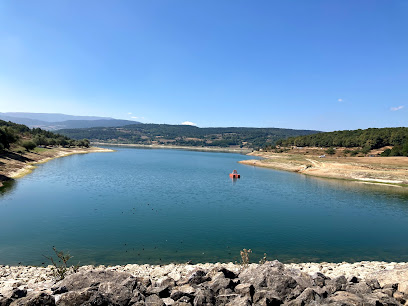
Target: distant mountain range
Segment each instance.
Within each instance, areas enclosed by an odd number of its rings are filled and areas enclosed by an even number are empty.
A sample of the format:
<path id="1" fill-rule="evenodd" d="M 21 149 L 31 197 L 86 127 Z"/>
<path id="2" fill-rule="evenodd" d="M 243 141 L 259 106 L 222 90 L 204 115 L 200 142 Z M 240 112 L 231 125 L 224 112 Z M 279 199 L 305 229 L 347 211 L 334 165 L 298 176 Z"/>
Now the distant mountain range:
<path id="1" fill-rule="evenodd" d="M 47 130 L 72 129 L 79 128 L 108 127 L 119 127 L 127 125 L 141 123 L 136 121 L 116 119 L 107 117 L 87 116 L 76 116 L 63 114 L 45 113 L 35 113 L 13 112 L 9 112 L 5 113 L 0 113 L 0 120 L 9 121 L 20 124 L 24 124 L 31 128 L 41 128 Z"/>
<path id="2" fill-rule="evenodd" d="M 136 121 L 122 120 L 106 117 L 84 116 L 74 116 L 62 114 L 38 113 L 0 113 L 0 120 L 9 121 L 20 124 L 26 125 L 31 128 L 40 128 L 46 130 L 58 131 L 58 133 L 77 140 L 85 138 L 94 142 L 117 143 L 140 144 L 159 144 L 168 145 L 210 147 L 258 148 L 274 144 L 279 140 L 293 137 L 314 134 L 320 131 L 271 128 L 222 127 L 208 128 L 200 128 L 195 126 L 181 125 L 155 124 L 143 124 Z"/>

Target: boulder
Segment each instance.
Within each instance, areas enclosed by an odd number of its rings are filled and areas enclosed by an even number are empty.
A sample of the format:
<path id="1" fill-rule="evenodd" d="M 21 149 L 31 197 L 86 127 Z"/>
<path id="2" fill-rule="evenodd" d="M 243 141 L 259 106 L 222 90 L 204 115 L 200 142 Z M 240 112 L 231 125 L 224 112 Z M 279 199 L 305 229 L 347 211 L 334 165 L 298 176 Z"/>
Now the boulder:
<path id="1" fill-rule="evenodd" d="M 100 301 L 104 301 L 104 298 L 100 296 L 97 291 L 97 288 L 89 289 L 91 288 L 85 288 L 87 289 L 77 290 L 73 290 L 63 294 L 59 296 L 56 302 L 57 305 L 60 306 L 81 305 L 86 303 L 90 304 L 91 302 Z M 105 301 L 108 302 L 110 301 Z"/>
<path id="2" fill-rule="evenodd" d="M 252 284 L 240 284 L 235 287 L 235 292 L 239 294 L 240 296 L 249 298 L 252 301 L 253 296 L 255 292 L 255 289 Z"/>
<path id="3" fill-rule="evenodd" d="M 228 278 L 225 278 L 224 273 L 220 272 L 213 277 L 213 279 L 205 284 L 206 286 L 207 287 L 216 293 L 223 289 L 229 289 L 233 288 L 234 282 L 232 282 L 232 280 Z"/>
<path id="4" fill-rule="evenodd" d="M 146 296 L 145 304 L 151 306 L 165 306 L 165 304 L 161 298 L 157 295 L 151 295 L 147 297 Z"/>
<path id="5" fill-rule="evenodd" d="M 324 301 L 328 304 L 332 303 L 336 305 L 352 306 L 357 305 L 364 305 L 363 303 L 363 299 L 360 297 L 352 293 L 344 291 L 337 291 L 339 292 L 335 292 L 332 296 L 328 297 L 326 301 Z"/>
<path id="6" fill-rule="evenodd" d="M 168 297 L 166 298 L 162 298 L 162 300 L 166 306 L 170 305 L 174 305 L 175 303 L 176 302 L 172 299 Z"/>
<path id="7" fill-rule="evenodd" d="M 68 276 L 63 280 L 58 283 L 56 287 L 52 288 L 53 291 L 60 290 L 63 286 L 69 291 L 75 290 L 79 290 L 92 287 L 98 287 L 102 283 L 112 283 L 121 284 L 128 281 L 129 277 L 133 279 L 135 284 L 138 280 L 132 276 L 128 273 L 105 270 L 89 270 L 91 271 L 81 272 L 75 273 Z"/>
<path id="8" fill-rule="evenodd" d="M 405 294 L 401 292 L 397 291 L 395 292 L 394 292 L 393 296 L 395 299 L 397 301 L 402 304 L 406 304 L 406 303 L 408 300 L 408 295 Z"/>
<path id="9" fill-rule="evenodd" d="M 312 285 L 313 281 L 311 277 L 299 271 L 289 270 L 285 270 L 284 265 L 276 261 L 272 262 L 267 262 L 264 264 L 253 268 L 249 268 L 243 271 L 239 276 L 241 283 L 248 283 L 253 285 L 255 289 L 255 293 L 259 290 L 268 289 L 272 294 L 272 295 L 280 300 L 290 300 L 295 298 L 302 293 L 302 292 L 308 285 Z M 302 284 L 301 286 L 298 281 Z"/>
<path id="10" fill-rule="evenodd" d="M 344 276 L 340 276 L 333 279 L 325 281 L 326 285 L 326 288 L 329 294 L 331 294 L 338 291 L 342 291 L 346 290 L 347 285 L 347 281 L 345 277 Z"/>
<path id="11" fill-rule="evenodd" d="M 197 270 L 193 272 L 188 276 L 184 279 L 177 282 L 178 285 L 191 284 L 199 284 L 207 281 L 211 278 L 208 277 L 206 272 L 200 269 Z"/>
<path id="12" fill-rule="evenodd" d="M 351 283 L 347 285 L 345 290 L 352 293 L 362 296 L 363 295 L 368 294 L 372 292 L 372 290 L 366 283 L 360 282 L 362 283 Z"/>
<path id="13" fill-rule="evenodd" d="M 298 306 L 309 305 L 314 301 L 320 301 L 320 295 L 315 291 L 311 288 L 306 288 L 296 299 L 289 302 L 288 305 L 293 306 Z"/>
<path id="14" fill-rule="evenodd" d="M 199 288 L 201 289 L 197 289 L 194 299 L 193 304 L 196 305 L 201 305 L 205 306 L 210 305 L 214 305 L 215 301 L 215 296 L 213 291 L 209 289 L 203 289 Z"/>
<path id="15" fill-rule="evenodd" d="M 196 291 L 191 285 L 187 284 L 186 285 L 175 287 L 172 290 L 170 294 L 170 298 L 176 301 L 180 299 L 181 297 L 186 296 L 193 298 Z"/>
<path id="16" fill-rule="evenodd" d="M 216 302 L 215 305 L 225 305 L 231 302 L 240 296 L 229 288 L 226 289 L 220 289 L 218 293 L 215 297 L 216 298 Z"/>
<path id="17" fill-rule="evenodd" d="M 373 290 L 379 289 L 381 288 L 380 284 L 377 279 L 369 279 L 365 281 L 368 286 Z"/>
<path id="18" fill-rule="evenodd" d="M 255 305 L 264 306 L 275 305 L 279 305 L 283 304 L 283 301 L 277 297 L 273 295 L 273 293 L 267 290 L 256 290 L 253 297 L 253 302 Z"/>
<path id="19" fill-rule="evenodd" d="M 323 274 L 319 272 L 316 272 L 311 276 L 313 281 L 313 284 L 316 286 L 322 287 L 326 285 L 325 284 L 326 280 L 330 280 L 331 279 L 327 277 Z"/>
<path id="20" fill-rule="evenodd" d="M 223 267 L 224 268 L 219 269 L 218 272 L 222 272 L 224 274 L 225 278 L 227 278 L 234 279 L 238 277 L 238 275 L 231 271 Z"/>
<path id="21" fill-rule="evenodd" d="M 40 305 L 49 306 L 56 305 L 55 302 L 55 298 L 52 296 L 44 292 L 40 292 L 42 293 L 34 293 L 17 299 L 10 304 L 10 306 L 35 306 Z"/>
<path id="22" fill-rule="evenodd" d="M 231 301 L 224 305 L 231 306 L 251 306 L 252 304 L 251 300 L 246 297 L 238 296 L 240 297 L 236 297 Z"/>

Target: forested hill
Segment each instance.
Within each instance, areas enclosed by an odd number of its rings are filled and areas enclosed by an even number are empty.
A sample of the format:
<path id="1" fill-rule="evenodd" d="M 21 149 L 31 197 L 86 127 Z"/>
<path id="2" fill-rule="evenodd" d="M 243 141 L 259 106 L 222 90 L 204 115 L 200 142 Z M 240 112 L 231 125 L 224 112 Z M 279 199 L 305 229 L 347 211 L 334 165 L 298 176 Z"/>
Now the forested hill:
<path id="1" fill-rule="evenodd" d="M 23 148 L 28 151 L 32 150 L 38 146 L 61 146 L 65 147 L 74 146 L 78 146 L 89 147 L 89 141 L 85 139 L 77 140 L 73 140 L 66 136 L 37 128 L 31 129 L 25 125 L 0 120 L 0 153 L 4 150 L 14 147 L 16 149 Z"/>
<path id="2" fill-rule="evenodd" d="M 348 130 L 331 132 L 319 133 L 305 136 L 291 137 L 287 139 L 278 141 L 277 144 L 284 146 L 298 146 L 302 147 L 306 146 L 313 147 L 361 147 L 369 150 L 374 149 L 381 148 L 385 146 L 394 146 L 392 154 L 397 156 L 400 155 L 407 155 L 402 152 L 408 153 L 408 127 L 399 127 L 397 128 L 371 128 L 363 130 Z"/>
<path id="3" fill-rule="evenodd" d="M 277 140 L 286 138 L 292 136 L 307 135 L 319 132 L 318 131 L 271 128 L 250 128 L 242 127 L 220 128 L 200 128 L 195 126 L 181 125 L 153 124 L 135 124 L 122 127 L 110 128 L 62 129 L 57 132 L 75 139 L 87 138 L 91 141 L 98 142 L 136 144 L 166 144 L 186 146 L 202 146 L 233 147 L 258 148 L 267 145 L 274 145 Z"/>

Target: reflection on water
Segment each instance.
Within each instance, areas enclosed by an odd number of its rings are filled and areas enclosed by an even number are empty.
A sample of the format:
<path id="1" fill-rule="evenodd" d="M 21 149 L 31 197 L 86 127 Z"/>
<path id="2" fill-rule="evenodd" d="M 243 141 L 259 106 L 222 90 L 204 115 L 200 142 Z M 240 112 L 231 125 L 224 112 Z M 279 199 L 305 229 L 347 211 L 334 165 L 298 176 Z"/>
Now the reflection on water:
<path id="1" fill-rule="evenodd" d="M 257 262 L 266 252 L 271 259 L 276 258 L 283 261 L 343 261 L 368 260 L 408 261 L 408 196 L 403 188 L 315 178 L 292 173 L 243 165 L 236 162 L 249 157 L 236 154 L 118 148 L 116 153 L 77 155 L 54 160 L 40 166 L 31 174 L 21 179 L 0 197 L 0 264 L 40 264 L 44 261 L 42 255 L 51 255 L 52 246 L 71 253 L 82 264 L 165 263 L 174 262 L 210 262 L 239 260 L 239 251 L 246 247 L 253 250 L 252 259 Z M 243 176 L 233 181 L 228 175 L 234 168 Z"/>
<path id="2" fill-rule="evenodd" d="M 311 177 L 305 177 L 309 178 L 319 180 L 324 184 L 345 189 L 353 189 L 363 191 L 385 193 L 391 194 L 389 195 L 394 196 L 397 194 L 401 195 L 408 196 L 408 188 L 403 187 L 396 185 L 375 183 L 359 181 L 352 181 L 346 180 L 325 178 Z"/>
<path id="3" fill-rule="evenodd" d="M 16 181 L 12 179 L 13 180 L 10 180 L 3 182 L 3 185 L 4 186 L 0 187 L 0 196 L 1 196 L 7 193 L 12 191 L 16 186 Z"/>

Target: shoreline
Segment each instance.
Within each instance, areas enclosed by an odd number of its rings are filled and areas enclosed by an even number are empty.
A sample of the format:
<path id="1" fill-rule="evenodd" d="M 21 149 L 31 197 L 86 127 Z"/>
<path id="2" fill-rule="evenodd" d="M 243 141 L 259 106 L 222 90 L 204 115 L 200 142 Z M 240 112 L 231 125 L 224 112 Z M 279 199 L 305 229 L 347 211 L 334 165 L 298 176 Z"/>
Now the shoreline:
<path id="1" fill-rule="evenodd" d="M 242 154 L 246 155 L 247 154 L 253 152 L 253 149 L 244 148 L 232 148 L 210 147 L 200 147 L 188 146 L 166 145 L 159 145 L 153 144 L 149 145 L 139 144 L 130 144 L 114 143 L 92 142 L 93 145 L 106 146 L 130 147 L 150 149 L 171 149 L 188 150 L 192 151 L 211 152 L 235 153 Z"/>
<path id="2" fill-rule="evenodd" d="M 404 188 L 408 187 L 408 157 L 358 157 L 336 158 L 319 158 L 315 156 L 296 154 L 275 153 L 263 152 L 253 152 L 246 155 L 261 157 L 261 160 L 247 160 L 239 161 L 240 164 L 286 171 L 317 177 L 328 179 L 333 179 L 358 182 L 365 184 L 383 185 Z"/>
<path id="3" fill-rule="evenodd" d="M 92 296 L 106 299 L 105 304 L 116 304 L 115 300 L 127 297 L 121 305 L 133 305 L 132 298 L 136 297 L 141 305 L 218 305 L 270 305 L 264 299 L 264 291 L 271 292 L 273 297 L 286 305 L 325 304 L 333 303 L 341 305 L 379 305 L 374 301 L 379 301 L 381 305 L 404 305 L 408 298 L 408 263 L 365 261 L 353 263 L 311 263 L 283 264 L 275 260 L 259 264 L 253 263 L 246 266 L 232 263 L 147 265 L 130 264 L 113 266 L 80 266 L 75 273 L 72 269 L 63 280 L 56 280 L 52 267 L 8 266 L 0 265 L 0 302 L 21 302 L 15 305 L 22 305 L 32 300 L 41 301 L 46 298 L 53 302 L 46 305 L 68 305 L 93 301 Z M 203 293 L 211 298 L 210 303 L 199 303 Z M 129 292 L 126 284 L 132 284 Z M 246 299 L 247 303 L 238 303 Z"/>
<path id="4" fill-rule="evenodd" d="M 89 148 L 55 148 L 49 149 L 42 154 L 40 153 L 26 152 L 23 154 L 19 155 L 15 153 L 11 153 L 14 155 L 18 155 L 14 159 L 8 158 L 7 160 L 4 156 L 0 156 L 0 159 L 6 160 L 3 162 L 5 169 L 0 170 L 0 188 L 6 186 L 2 183 L 4 183 L 23 177 L 31 172 L 35 169 L 37 164 L 42 164 L 54 159 L 68 156 L 76 154 L 83 154 L 105 152 L 114 152 L 114 150 L 96 147 L 91 147 Z M 30 155 L 30 158 L 26 157 Z"/>

